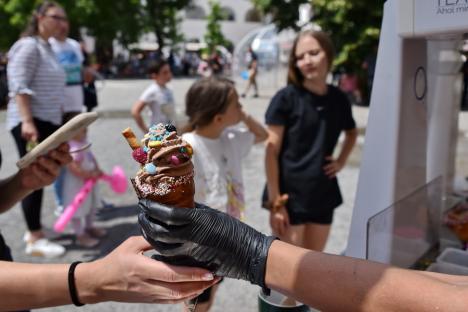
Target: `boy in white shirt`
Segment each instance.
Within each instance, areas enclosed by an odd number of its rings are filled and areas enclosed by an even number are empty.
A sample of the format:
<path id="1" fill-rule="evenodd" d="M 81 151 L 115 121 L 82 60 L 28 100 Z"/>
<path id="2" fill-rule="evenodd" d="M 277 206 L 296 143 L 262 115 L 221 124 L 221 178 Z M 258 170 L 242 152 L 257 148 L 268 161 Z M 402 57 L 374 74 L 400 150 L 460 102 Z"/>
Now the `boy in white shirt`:
<path id="1" fill-rule="evenodd" d="M 149 72 L 151 78 L 154 82 L 149 86 L 144 91 L 137 102 L 133 106 L 131 110 L 132 115 L 140 129 L 145 133 L 148 133 L 148 128 L 141 114 L 146 105 L 149 107 L 151 112 L 151 120 L 150 124 L 167 123 L 174 123 L 175 107 L 173 94 L 171 90 L 166 87 L 167 83 L 172 79 L 172 75 L 169 64 L 166 60 L 159 60 L 150 67 Z"/>

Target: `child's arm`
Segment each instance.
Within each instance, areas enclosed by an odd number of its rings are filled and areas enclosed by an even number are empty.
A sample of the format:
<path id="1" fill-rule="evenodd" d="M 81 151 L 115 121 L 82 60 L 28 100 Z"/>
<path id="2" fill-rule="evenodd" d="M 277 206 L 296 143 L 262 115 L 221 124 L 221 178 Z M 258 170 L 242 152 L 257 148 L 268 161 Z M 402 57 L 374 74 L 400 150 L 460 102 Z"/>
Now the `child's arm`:
<path id="1" fill-rule="evenodd" d="M 345 166 L 347 160 L 353 149 L 357 139 L 358 133 L 357 129 L 356 128 L 347 130 L 345 132 L 345 138 L 339 155 L 336 161 L 330 154 L 327 158 L 330 162 L 324 168 L 326 175 L 331 178 L 335 177 L 338 172 Z"/>
<path id="2" fill-rule="evenodd" d="M 267 131 L 259 122 L 249 115 L 244 111 L 241 112 L 242 115 L 241 119 L 245 124 L 248 127 L 249 131 L 253 133 L 255 137 L 255 143 L 259 143 L 265 141 L 268 137 L 268 133 Z"/>
<path id="3" fill-rule="evenodd" d="M 75 161 L 72 161 L 67 167 L 73 175 L 74 175 L 85 180 L 93 178 L 95 178 L 95 173 L 94 175 L 95 170 L 87 171 L 89 170 L 83 170 L 80 166 L 79 162 Z"/>
<path id="4" fill-rule="evenodd" d="M 141 114 L 146 104 L 143 100 L 137 100 L 139 101 L 135 102 L 131 110 L 131 113 L 135 121 L 139 127 L 143 132 L 143 133 L 147 133 L 149 129 L 148 128 L 145 123 Z"/>

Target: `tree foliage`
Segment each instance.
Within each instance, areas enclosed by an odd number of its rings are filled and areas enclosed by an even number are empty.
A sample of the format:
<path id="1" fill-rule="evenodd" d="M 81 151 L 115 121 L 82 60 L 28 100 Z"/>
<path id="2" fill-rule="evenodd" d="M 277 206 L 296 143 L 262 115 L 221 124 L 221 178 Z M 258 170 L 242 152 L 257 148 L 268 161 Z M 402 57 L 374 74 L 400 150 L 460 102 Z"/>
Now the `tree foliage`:
<path id="1" fill-rule="evenodd" d="M 291 28 L 295 30 L 299 30 L 299 26 L 296 24 L 299 19 L 299 9 L 300 5 L 311 2 L 310 0 L 252 0 L 255 7 L 265 14 L 271 14 L 272 20 L 280 30 Z"/>
<path id="2" fill-rule="evenodd" d="M 174 43 L 182 38 L 177 27 L 178 23 L 177 12 L 188 4 L 191 0 L 121 0 L 117 1 L 111 0 L 73 0 L 56 0 L 66 11 L 70 20 L 72 36 L 77 37 L 79 33 L 78 29 L 84 27 L 89 35 L 96 38 L 96 52 L 112 49 L 112 41 L 116 40 L 125 46 L 132 42 L 136 42 L 141 34 L 147 31 L 155 31 L 158 38 L 158 42 L 161 47 L 168 43 Z M 11 46 L 25 27 L 32 12 L 36 5 L 43 1 L 37 0 L 0 0 L 0 29 L 2 29 L 2 36 L 0 36 L 0 49 L 4 50 Z"/>
<path id="3" fill-rule="evenodd" d="M 207 25 L 206 32 L 204 38 L 208 49 L 210 53 L 214 51 L 217 45 L 223 45 L 223 46 L 227 45 L 227 41 L 222 32 L 220 22 L 226 18 L 226 17 L 218 1 L 216 0 L 210 0 L 209 4 L 210 6 L 210 13 L 207 17 Z"/>
<path id="4" fill-rule="evenodd" d="M 310 2 L 313 8 L 313 17 L 312 22 L 318 24 L 322 29 L 330 34 L 338 52 L 335 62 L 336 66 L 344 67 L 351 70 L 359 71 L 362 63 L 367 56 L 372 52 L 377 45 L 380 31 L 383 8 L 383 1 L 369 0 L 293 0 L 287 1 L 283 0 L 252 0 L 257 7 L 265 13 L 270 13 L 274 22 L 280 30 L 288 28 L 298 30 L 297 22 L 299 18 L 299 5 Z"/>
<path id="5" fill-rule="evenodd" d="M 356 0 L 352 1 L 338 0 L 314 0 L 314 16 L 313 21 L 319 25 L 326 31 L 330 33 L 339 53 L 336 59 L 335 65 L 357 70 L 368 55 L 374 52 L 379 40 L 380 31 L 383 9 L 383 5 L 381 1 L 369 0 Z"/>
<path id="6" fill-rule="evenodd" d="M 183 35 L 179 30 L 180 19 L 178 16 L 178 11 L 189 5 L 190 0 L 146 0 L 145 14 L 146 16 L 145 21 L 146 29 L 155 32 L 158 42 L 160 49 L 170 43 L 172 47 L 183 40 Z"/>

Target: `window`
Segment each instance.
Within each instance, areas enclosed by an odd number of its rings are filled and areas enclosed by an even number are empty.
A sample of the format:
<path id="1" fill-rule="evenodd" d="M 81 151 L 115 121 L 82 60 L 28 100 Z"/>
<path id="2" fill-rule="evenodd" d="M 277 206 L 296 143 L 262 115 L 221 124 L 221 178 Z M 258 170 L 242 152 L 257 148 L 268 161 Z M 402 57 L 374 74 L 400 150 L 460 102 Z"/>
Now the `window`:
<path id="1" fill-rule="evenodd" d="M 225 17 L 224 20 L 233 21 L 235 21 L 235 13 L 233 9 L 229 7 L 222 7 L 221 10 L 223 13 Z"/>
<path id="2" fill-rule="evenodd" d="M 245 17 L 245 21 L 248 22 L 261 22 L 262 18 L 262 15 L 256 8 L 252 8 L 248 10 Z"/>
<path id="3" fill-rule="evenodd" d="M 206 14 L 203 8 L 199 6 L 195 5 L 189 5 L 185 11 L 185 17 L 188 19 L 205 19 L 206 15 Z"/>

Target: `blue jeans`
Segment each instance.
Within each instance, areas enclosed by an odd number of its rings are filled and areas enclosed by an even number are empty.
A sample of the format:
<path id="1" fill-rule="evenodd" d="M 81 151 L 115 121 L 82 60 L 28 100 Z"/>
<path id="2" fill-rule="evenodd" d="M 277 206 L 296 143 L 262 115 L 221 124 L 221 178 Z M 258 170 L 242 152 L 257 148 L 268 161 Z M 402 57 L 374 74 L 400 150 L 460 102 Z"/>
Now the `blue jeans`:
<path id="1" fill-rule="evenodd" d="M 57 207 L 58 206 L 63 206 L 63 187 L 65 174 L 65 170 L 66 169 L 62 168 L 59 175 L 55 181 L 53 185 L 54 189 L 55 199 Z"/>

